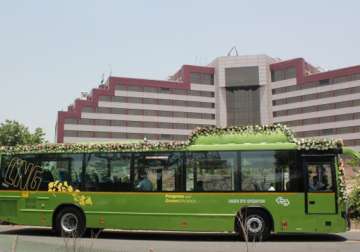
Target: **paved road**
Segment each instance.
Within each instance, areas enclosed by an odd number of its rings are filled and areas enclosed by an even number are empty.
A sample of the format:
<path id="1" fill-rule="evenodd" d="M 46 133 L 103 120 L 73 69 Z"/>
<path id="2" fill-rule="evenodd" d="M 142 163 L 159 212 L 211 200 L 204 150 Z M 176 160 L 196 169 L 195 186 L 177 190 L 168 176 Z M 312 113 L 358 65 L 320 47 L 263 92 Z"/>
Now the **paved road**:
<path id="1" fill-rule="evenodd" d="M 116 251 L 125 252 L 160 252 L 197 251 L 201 252 L 224 251 L 247 251 L 246 243 L 240 242 L 235 235 L 223 234 L 201 234 L 167 233 L 130 232 L 116 231 L 103 231 L 97 239 L 93 239 L 89 237 L 80 239 L 65 239 L 56 237 L 51 233 L 49 229 L 42 228 L 6 226 L 0 226 L 0 252 L 15 251 L 11 248 L 16 244 L 16 251 L 25 252 L 74 251 L 75 246 L 79 252 L 85 251 L 102 252 Z M 335 235 L 273 235 L 269 241 L 258 243 L 250 243 L 248 246 L 248 252 L 262 251 L 291 252 L 310 252 L 353 251 L 360 252 L 360 231 L 352 231 L 346 233 Z"/>

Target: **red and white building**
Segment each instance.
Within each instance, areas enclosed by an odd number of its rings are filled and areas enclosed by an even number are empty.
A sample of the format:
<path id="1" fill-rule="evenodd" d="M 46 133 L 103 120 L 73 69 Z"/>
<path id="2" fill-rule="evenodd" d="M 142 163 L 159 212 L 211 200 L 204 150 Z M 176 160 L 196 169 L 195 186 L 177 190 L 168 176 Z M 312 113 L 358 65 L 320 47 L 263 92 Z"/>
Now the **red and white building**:
<path id="1" fill-rule="evenodd" d="M 352 146 L 360 150 L 360 65 L 324 72 L 314 67 L 301 58 L 283 61 L 277 60 L 265 55 L 254 55 L 250 56 L 232 56 L 218 57 L 207 66 L 199 66 L 185 65 L 167 81 L 141 79 L 110 76 L 105 84 L 93 89 L 86 99 L 76 99 L 73 105 L 69 106 L 67 111 L 59 111 L 56 126 L 56 142 L 77 142 L 114 141 L 144 139 L 161 141 L 176 140 L 185 140 L 194 127 L 214 125 L 223 127 L 233 125 L 284 123 L 291 127 L 298 137 L 331 137 L 344 139 L 346 145 Z"/>

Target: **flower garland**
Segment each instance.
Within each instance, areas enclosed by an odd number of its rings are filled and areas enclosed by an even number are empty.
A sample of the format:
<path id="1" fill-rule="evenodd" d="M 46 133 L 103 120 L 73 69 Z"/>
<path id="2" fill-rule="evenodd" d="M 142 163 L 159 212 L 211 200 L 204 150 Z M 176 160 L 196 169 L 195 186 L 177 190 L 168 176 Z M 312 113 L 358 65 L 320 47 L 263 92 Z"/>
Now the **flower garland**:
<path id="1" fill-rule="evenodd" d="M 145 141 L 134 143 L 105 143 L 101 144 L 97 143 L 89 144 L 49 144 L 27 145 L 21 145 L 9 147 L 0 146 L 0 153 L 16 154 L 17 153 L 72 153 L 95 152 L 130 152 L 170 150 L 182 150 L 191 145 L 196 144 L 196 140 L 200 137 L 204 136 L 223 135 L 227 135 L 231 134 L 238 135 L 245 135 L 259 134 L 268 135 L 276 133 L 281 133 L 285 135 L 290 143 L 296 143 L 298 150 L 325 150 L 341 148 L 343 144 L 341 140 L 325 139 L 307 138 L 296 139 L 291 129 L 284 125 L 278 124 L 273 125 L 238 126 L 222 128 L 213 126 L 201 128 L 195 128 L 189 137 L 187 141 L 159 142 L 153 142 Z"/>
<path id="2" fill-rule="evenodd" d="M 339 197 L 342 203 L 346 204 L 346 202 L 348 198 L 348 193 L 346 187 L 345 171 L 345 167 L 344 160 L 340 158 L 338 161 L 338 170 L 339 172 L 338 177 L 339 193 Z"/>
<path id="3" fill-rule="evenodd" d="M 70 185 L 69 185 L 67 181 L 62 182 L 58 181 L 52 181 L 54 182 L 49 182 L 48 187 L 48 192 L 53 192 L 51 193 L 60 192 L 64 192 L 71 193 L 71 194 L 73 197 L 74 202 L 82 206 L 89 205 L 93 205 L 93 200 L 92 202 L 91 196 L 84 195 L 79 192 L 81 191 L 77 189 L 73 190 L 75 189 Z M 54 193 L 53 195 L 56 197 Z"/>
<path id="4" fill-rule="evenodd" d="M 77 192 L 81 192 L 78 189 L 74 190 L 72 186 L 67 183 L 67 181 L 62 182 L 58 181 L 48 182 L 48 191 L 51 192 L 70 192 L 68 193 Z"/>

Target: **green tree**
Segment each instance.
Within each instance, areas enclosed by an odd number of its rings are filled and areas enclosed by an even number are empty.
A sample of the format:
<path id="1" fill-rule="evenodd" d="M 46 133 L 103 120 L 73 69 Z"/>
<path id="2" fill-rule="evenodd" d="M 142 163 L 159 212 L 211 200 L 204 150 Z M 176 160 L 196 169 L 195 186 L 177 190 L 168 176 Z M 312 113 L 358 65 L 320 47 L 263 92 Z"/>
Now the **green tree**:
<path id="1" fill-rule="evenodd" d="M 6 121 L 0 124 L 0 145 L 11 146 L 27 144 L 35 144 L 44 143 L 45 141 L 45 134 L 41 128 L 36 128 L 34 132 L 35 133 L 31 133 L 27 127 L 17 121 L 7 120 Z"/>

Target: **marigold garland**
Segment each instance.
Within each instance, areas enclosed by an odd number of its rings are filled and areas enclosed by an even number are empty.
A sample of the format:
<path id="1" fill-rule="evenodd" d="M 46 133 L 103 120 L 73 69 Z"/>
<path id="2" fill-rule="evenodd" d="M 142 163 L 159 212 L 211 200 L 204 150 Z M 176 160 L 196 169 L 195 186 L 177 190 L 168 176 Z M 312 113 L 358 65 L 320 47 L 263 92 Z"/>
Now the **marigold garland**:
<path id="1" fill-rule="evenodd" d="M 48 187 L 48 192 L 56 193 L 57 192 L 64 192 L 71 193 L 71 194 L 73 198 L 74 202 L 82 206 L 89 205 L 93 205 L 93 200 L 92 202 L 91 196 L 81 194 L 80 191 L 81 190 L 75 189 L 70 185 L 69 185 L 67 181 L 62 182 L 58 181 L 52 181 L 54 182 L 49 182 Z"/>

